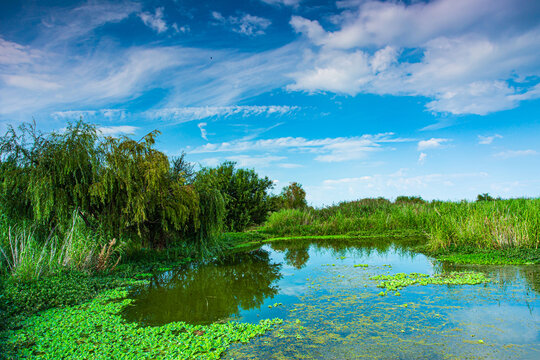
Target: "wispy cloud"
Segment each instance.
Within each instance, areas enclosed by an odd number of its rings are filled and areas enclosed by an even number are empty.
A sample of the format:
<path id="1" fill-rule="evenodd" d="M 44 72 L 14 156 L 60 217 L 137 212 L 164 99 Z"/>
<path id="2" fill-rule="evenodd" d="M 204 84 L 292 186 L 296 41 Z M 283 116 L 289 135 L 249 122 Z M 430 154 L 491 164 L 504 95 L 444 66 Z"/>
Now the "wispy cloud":
<path id="1" fill-rule="evenodd" d="M 422 151 L 419 155 L 418 160 L 419 161 L 417 161 L 419 165 L 423 165 L 425 163 L 427 156 L 427 154 L 423 152 Z"/>
<path id="2" fill-rule="evenodd" d="M 528 150 L 509 150 L 501 152 L 494 154 L 494 156 L 499 158 L 506 159 L 525 156 L 538 155 L 537 151 L 530 149 L 526 149 Z"/>
<path id="3" fill-rule="evenodd" d="M 248 36 L 254 36 L 261 35 L 265 34 L 266 29 L 271 25 L 271 21 L 268 19 L 248 14 L 244 14 L 238 17 L 232 16 L 225 17 L 220 13 L 215 11 L 212 12 L 212 16 L 217 22 L 225 27 L 229 28 L 233 31 L 240 34 Z"/>
<path id="4" fill-rule="evenodd" d="M 122 126 L 116 126 L 98 127 L 97 129 L 102 135 L 107 136 L 129 135 L 132 135 L 136 133 L 136 131 L 140 128 L 133 126 L 124 125 Z"/>
<path id="5" fill-rule="evenodd" d="M 366 157 L 368 153 L 381 150 L 383 143 L 388 143 L 410 141 L 409 139 L 402 139 L 393 137 L 393 133 L 383 133 L 374 135 L 366 135 L 355 137 L 345 137 L 318 139 L 309 140 L 302 137 L 286 137 L 270 139 L 252 140 L 239 140 L 214 144 L 210 143 L 196 148 L 189 152 L 193 154 L 208 153 L 237 152 L 235 153 L 259 151 L 291 151 L 312 153 L 316 154 L 314 160 L 321 162 L 340 162 L 360 159 Z"/>
<path id="6" fill-rule="evenodd" d="M 164 8 L 162 7 L 157 7 L 154 14 L 147 12 L 142 12 L 137 15 L 143 22 L 147 26 L 158 33 L 162 33 L 168 30 L 168 26 L 164 19 L 164 12 L 163 14 Z"/>
<path id="7" fill-rule="evenodd" d="M 295 7 L 299 5 L 302 0 L 261 0 L 261 1 L 270 5 L 283 6 L 290 6 Z"/>
<path id="8" fill-rule="evenodd" d="M 430 149 L 434 149 L 442 147 L 444 143 L 451 141 L 450 139 L 442 138 L 432 138 L 428 140 L 422 140 L 418 142 L 418 147 L 417 147 L 419 151 Z"/>
<path id="9" fill-rule="evenodd" d="M 205 122 L 201 122 L 203 123 L 199 123 L 198 126 L 200 130 L 201 134 L 201 136 L 203 139 L 208 141 L 207 135 L 207 131 L 205 127 L 207 126 L 207 123 Z"/>
<path id="10" fill-rule="evenodd" d="M 500 139 L 504 137 L 498 134 L 496 134 L 492 136 L 486 136 L 478 135 L 478 143 L 484 145 L 488 145 L 492 143 L 495 139 Z"/>
<path id="11" fill-rule="evenodd" d="M 99 110 L 76 110 L 58 111 L 51 113 L 51 117 L 57 120 L 70 121 L 75 121 L 81 119 L 92 122 L 97 121 L 112 121 L 123 120 L 127 118 L 128 114 L 125 110 L 121 109 L 101 109 Z"/>
<path id="12" fill-rule="evenodd" d="M 192 107 L 166 108 L 148 111 L 145 115 L 152 119 L 157 119 L 174 123 L 180 123 L 216 117 L 229 117 L 234 115 L 238 115 L 243 117 L 258 116 L 283 115 L 294 112 L 299 110 L 300 108 L 296 106 L 283 106 L 275 105 L 269 106 L 265 105 L 239 106 L 210 106 Z"/>

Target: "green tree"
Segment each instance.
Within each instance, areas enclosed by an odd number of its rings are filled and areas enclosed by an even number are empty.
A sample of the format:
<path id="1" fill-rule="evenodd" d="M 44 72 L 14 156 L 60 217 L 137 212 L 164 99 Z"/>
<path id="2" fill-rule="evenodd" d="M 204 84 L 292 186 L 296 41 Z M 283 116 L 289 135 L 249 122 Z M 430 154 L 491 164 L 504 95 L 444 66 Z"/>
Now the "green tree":
<path id="1" fill-rule="evenodd" d="M 254 170 L 250 169 L 235 168 L 236 164 L 233 162 L 225 162 L 218 167 L 201 169 L 197 176 L 197 181 L 211 182 L 224 195 L 226 212 L 225 219 L 225 227 L 231 231 L 241 231 L 251 225 L 262 223 L 266 218 L 268 211 L 268 190 L 272 189 L 273 183 L 268 177 L 260 178 Z"/>
<path id="2" fill-rule="evenodd" d="M 159 247 L 165 247 L 174 236 L 174 232 L 179 233 L 185 229 L 190 221 L 194 224 L 194 228 L 198 229 L 200 223 L 199 214 L 199 198 L 193 186 L 185 184 L 185 179 L 179 174 L 172 172 L 166 155 L 153 148 L 158 131 L 154 131 L 144 136 L 139 142 L 126 137 L 115 138 L 107 137 L 100 145 L 104 166 L 99 170 L 98 179 L 91 187 L 91 193 L 93 197 L 99 200 L 101 223 L 111 232 L 120 235 L 124 232 L 135 233 L 142 238 L 150 241 L 152 245 Z"/>
<path id="3" fill-rule="evenodd" d="M 45 134 L 38 131 L 35 124 L 23 124 L 17 132 L 12 126 L 0 140 L 0 184 L 0 200 L 7 215 L 14 219 L 29 219 L 47 228 L 56 227 L 71 218 L 73 210 L 78 210 L 88 224 L 88 215 L 95 215 L 95 210 L 89 190 L 96 179 L 100 156 L 97 146 L 98 135 L 95 127 L 80 121 L 69 125 L 64 131 Z"/>
<path id="4" fill-rule="evenodd" d="M 299 209 L 307 207 L 306 194 L 305 190 L 302 187 L 302 185 L 296 182 L 292 182 L 287 186 L 283 188 L 281 193 L 282 203 L 283 208 L 292 209 Z"/>

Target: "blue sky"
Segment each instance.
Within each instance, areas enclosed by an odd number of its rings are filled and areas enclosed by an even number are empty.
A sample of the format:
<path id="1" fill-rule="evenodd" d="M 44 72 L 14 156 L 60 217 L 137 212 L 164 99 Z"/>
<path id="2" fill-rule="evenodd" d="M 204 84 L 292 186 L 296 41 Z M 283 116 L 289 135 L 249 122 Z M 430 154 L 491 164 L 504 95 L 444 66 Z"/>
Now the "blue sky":
<path id="1" fill-rule="evenodd" d="M 156 128 L 162 132 L 157 147 L 173 157 L 185 150 L 189 160 L 205 166 L 214 166 L 225 160 L 237 161 L 239 165 L 252 168 L 276 181 L 276 192 L 293 180 L 305 186 L 310 203 L 317 206 L 345 200 L 377 196 L 419 195 L 426 199 L 471 199 L 484 192 L 503 197 L 540 197 L 540 2 L 536 0 L 479 0 L 391 1 L 369 0 L 319 1 L 304 0 L 172 1 L 3 1 L 0 5 L 0 130 L 34 119 L 43 131 L 58 130 L 80 117 L 98 125 L 105 135 L 127 134 L 137 138 Z"/>

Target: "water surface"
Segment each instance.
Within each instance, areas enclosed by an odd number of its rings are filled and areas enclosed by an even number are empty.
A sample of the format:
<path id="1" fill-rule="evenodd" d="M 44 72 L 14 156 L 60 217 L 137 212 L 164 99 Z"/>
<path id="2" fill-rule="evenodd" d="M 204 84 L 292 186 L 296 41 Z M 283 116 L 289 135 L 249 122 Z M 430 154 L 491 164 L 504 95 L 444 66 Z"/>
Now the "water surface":
<path id="1" fill-rule="evenodd" d="M 354 359 L 358 358 L 417 359 L 471 358 L 492 359 L 512 358 L 521 359 L 540 359 L 540 266 L 460 266 L 442 263 L 408 250 L 407 244 L 385 241 L 319 241 L 278 242 L 207 263 L 156 274 L 147 287 L 139 288 L 133 292 L 134 302 L 124 313 L 126 319 L 146 325 L 160 325 L 174 321 L 202 324 L 232 320 L 257 323 L 261 318 L 284 318 L 284 325 L 248 344 L 235 344 L 224 357 L 232 359 Z M 390 292 L 387 296 L 379 296 L 380 290 L 370 276 L 386 273 L 413 272 L 430 274 L 457 270 L 482 271 L 494 281 L 480 285 L 444 285 L 412 286 L 402 289 L 399 297 Z M 368 267 L 354 267 L 365 263 Z"/>

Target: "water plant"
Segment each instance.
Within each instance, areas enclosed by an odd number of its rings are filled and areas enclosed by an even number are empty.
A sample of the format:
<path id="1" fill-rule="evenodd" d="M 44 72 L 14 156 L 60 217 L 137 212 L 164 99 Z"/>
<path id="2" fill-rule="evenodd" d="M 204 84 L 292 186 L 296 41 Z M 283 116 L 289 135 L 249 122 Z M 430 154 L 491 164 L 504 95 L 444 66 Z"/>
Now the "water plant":
<path id="1" fill-rule="evenodd" d="M 475 272 L 448 272 L 450 273 L 445 273 L 430 275 L 419 273 L 412 273 L 408 274 L 404 273 L 399 273 L 388 275 L 383 274 L 370 277 L 370 280 L 378 280 L 379 282 L 378 287 L 386 290 L 387 291 L 397 291 L 408 286 L 415 285 L 474 285 L 488 282 L 491 280 L 484 275 L 486 274 Z"/>
<path id="2" fill-rule="evenodd" d="M 93 300 L 80 305 L 51 309 L 28 318 L 22 324 L 22 329 L 10 330 L 3 334 L 6 341 L 6 351 L 14 357 L 55 359 L 60 358 L 94 358 L 98 359 L 129 358 L 153 359 L 157 358 L 194 359 L 217 359 L 233 342 L 245 342 L 268 331 L 282 321 L 278 319 L 270 320 L 262 320 L 257 324 L 252 324 L 233 322 L 203 326 L 177 322 L 157 327 L 143 327 L 135 323 L 127 323 L 120 314 L 123 308 L 130 304 L 132 300 L 126 299 L 127 291 L 125 287 L 103 292 Z"/>

